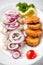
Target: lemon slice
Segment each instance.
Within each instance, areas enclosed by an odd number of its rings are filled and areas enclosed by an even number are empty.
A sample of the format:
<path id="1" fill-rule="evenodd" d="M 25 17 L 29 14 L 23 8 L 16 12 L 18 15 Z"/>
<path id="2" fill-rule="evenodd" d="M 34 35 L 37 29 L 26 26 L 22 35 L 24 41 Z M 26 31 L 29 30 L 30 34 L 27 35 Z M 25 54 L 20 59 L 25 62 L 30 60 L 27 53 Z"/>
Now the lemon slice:
<path id="1" fill-rule="evenodd" d="M 19 14 L 23 16 L 36 16 L 37 13 L 35 8 L 30 8 L 25 12 L 23 13 L 22 11 L 18 11 Z"/>

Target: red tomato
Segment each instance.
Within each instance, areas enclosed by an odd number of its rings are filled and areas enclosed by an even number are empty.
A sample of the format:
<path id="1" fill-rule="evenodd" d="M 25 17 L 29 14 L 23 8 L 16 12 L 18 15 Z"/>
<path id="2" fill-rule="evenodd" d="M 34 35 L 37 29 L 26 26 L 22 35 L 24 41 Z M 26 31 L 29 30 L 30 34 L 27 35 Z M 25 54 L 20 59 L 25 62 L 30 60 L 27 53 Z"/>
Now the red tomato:
<path id="1" fill-rule="evenodd" d="M 36 58 L 37 55 L 34 50 L 29 50 L 28 52 L 27 50 L 26 56 L 28 59 L 32 59 Z"/>

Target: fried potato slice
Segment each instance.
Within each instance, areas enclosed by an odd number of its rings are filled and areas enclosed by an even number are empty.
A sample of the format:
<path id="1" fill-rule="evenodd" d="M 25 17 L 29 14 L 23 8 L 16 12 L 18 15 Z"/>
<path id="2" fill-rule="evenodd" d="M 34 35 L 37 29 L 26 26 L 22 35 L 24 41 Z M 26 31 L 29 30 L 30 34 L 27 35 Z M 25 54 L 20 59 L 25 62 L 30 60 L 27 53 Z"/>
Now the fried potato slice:
<path id="1" fill-rule="evenodd" d="M 40 41 L 40 38 L 39 37 L 35 38 L 28 36 L 26 39 L 27 44 L 30 46 L 34 47 L 38 45 Z"/>
<path id="2" fill-rule="evenodd" d="M 39 18 L 36 16 L 32 16 L 30 17 L 26 17 L 24 21 L 24 23 L 38 23 L 39 22 Z"/>
<path id="3" fill-rule="evenodd" d="M 28 24 L 28 26 L 29 28 L 34 30 L 39 29 L 41 28 L 41 24 L 39 23 L 35 24 Z"/>
<path id="4" fill-rule="evenodd" d="M 27 36 L 28 35 L 34 37 L 40 37 L 42 33 L 42 30 L 40 29 L 36 30 L 28 29 L 30 28 L 26 29 Z"/>

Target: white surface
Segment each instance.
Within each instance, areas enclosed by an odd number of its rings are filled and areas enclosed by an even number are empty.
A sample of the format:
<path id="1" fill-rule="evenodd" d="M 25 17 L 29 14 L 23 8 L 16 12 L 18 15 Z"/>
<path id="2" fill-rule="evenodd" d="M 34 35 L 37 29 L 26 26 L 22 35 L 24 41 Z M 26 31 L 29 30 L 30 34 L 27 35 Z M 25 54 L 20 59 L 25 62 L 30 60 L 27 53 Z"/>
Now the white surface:
<path id="1" fill-rule="evenodd" d="M 35 4 L 38 9 L 43 9 L 43 0 L 23 0 L 24 2 L 33 3 Z M 6 5 L 8 5 L 10 3 L 14 3 L 19 1 L 23 1 L 21 0 L 0 0 L 0 6 L 1 4 L 0 9 Z"/>
<path id="2" fill-rule="evenodd" d="M 3 62 L 4 63 L 4 61 L 6 61 L 7 60 L 7 62 L 6 62 L 7 64 L 10 63 L 11 61 L 10 61 L 10 58 L 8 59 L 8 57 L 6 55 L 4 55 L 2 51 L 0 51 L 0 62 Z M 8 0 L 6 1 L 6 0 L 0 0 L 0 4 L 1 6 L 0 7 L 1 10 L 5 5 L 8 5 L 11 2 L 13 3 L 14 1 L 18 1 L 18 0 Z M 42 9 L 43 2 L 40 2 L 43 1 L 43 0 L 39 0 L 39 1 L 38 0 L 32 0 L 28 2 L 32 2 L 32 1 L 35 1 L 33 3 L 35 3 L 36 5 L 39 9 Z M 6 4 L 6 3 L 8 3 Z M 5 4 L 3 5 L 3 4 Z M 19 0 L 20 1 L 20 0 Z M 26 0 L 27 1 L 27 0 Z M 38 2 L 37 2 L 38 1 Z M 38 5 L 39 5 L 39 6 Z M 6 56 L 6 57 L 5 57 Z M 10 65 L 10 64 L 9 65 Z"/>

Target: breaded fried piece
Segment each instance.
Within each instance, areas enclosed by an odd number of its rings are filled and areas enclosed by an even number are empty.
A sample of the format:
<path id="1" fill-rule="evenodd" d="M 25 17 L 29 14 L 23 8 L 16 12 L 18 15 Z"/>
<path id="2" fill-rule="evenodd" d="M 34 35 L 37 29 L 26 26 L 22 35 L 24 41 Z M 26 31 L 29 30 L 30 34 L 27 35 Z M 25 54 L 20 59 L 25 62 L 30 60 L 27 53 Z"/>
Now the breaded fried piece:
<path id="1" fill-rule="evenodd" d="M 31 24 L 28 24 L 28 26 L 29 28 L 34 30 L 39 29 L 41 28 L 41 24 L 40 23 L 34 24 L 35 23 Z"/>
<path id="2" fill-rule="evenodd" d="M 39 18 L 36 16 L 32 16 L 30 17 L 26 17 L 24 21 L 24 23 L 38 23 L 39 22 Z"/>
<path id="3" fill-rule="evenodd" d="M 37 30 L 33 30 L 28 28 L 29 29 L 26 29 L 27 36 L 28 35 L 34 37 L 36 37 L 41 36 L 42 30 L 41 29 Z"/>
<path id="4" fill-rule="evenodd" d="M 26 38 L 26 41 L 28 45 L 33 47 L 38 45 L 40 41 L 40 40 L 39 36 L 38 38 L 34 38 L 29 36 Z"/>

